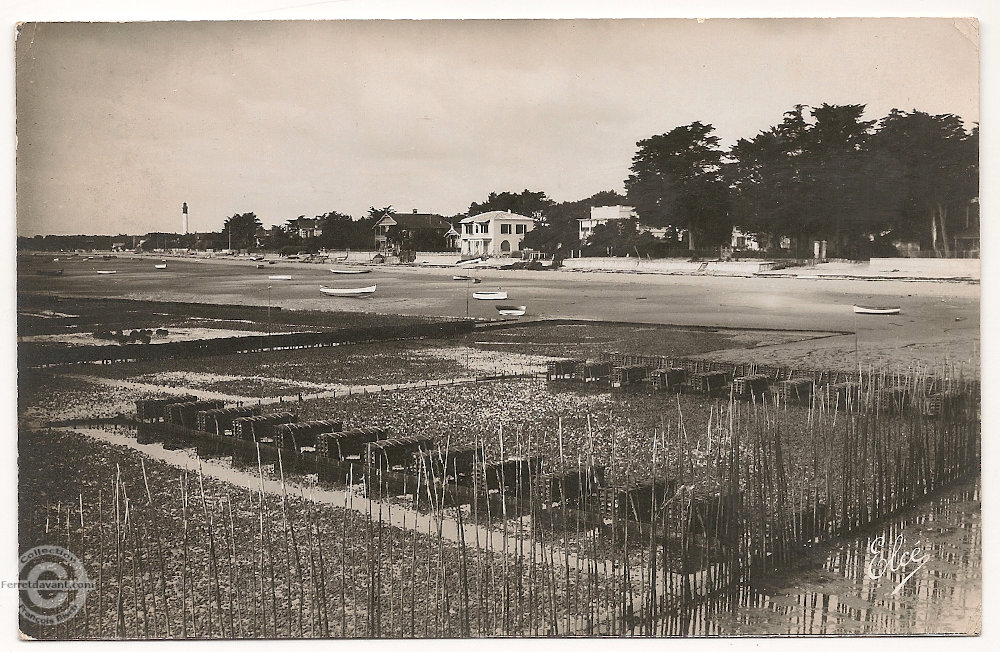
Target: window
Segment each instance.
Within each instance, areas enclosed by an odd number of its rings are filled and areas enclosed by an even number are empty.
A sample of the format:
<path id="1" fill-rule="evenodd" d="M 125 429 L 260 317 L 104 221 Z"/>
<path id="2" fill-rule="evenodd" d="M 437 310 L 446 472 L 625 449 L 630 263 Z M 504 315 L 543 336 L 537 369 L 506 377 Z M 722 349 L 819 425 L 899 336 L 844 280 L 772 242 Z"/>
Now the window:
<path id="1" fill-rule="evenodd" d="M 469 223 L 464 225 L 464 229 L 466 234 L 472 234 L 473 232 L 473 224 Z"/>
<path id="2" fill-rule="evenodd" d="M 488 221 L 480 224 L 480 232 L 484 234 L 490 233 L 489 232 L 489 225 Z"/>
<path id="3" fill-rule="evenodd" d="M 516 234 L 525 234 L 526 232 L 526 225 L 524 224 L 517 224 L 516 227 Z"/>
<path id="4" fill-rule="evenodd" d="M 511 225 L 509 224 L 501 224 L 500 227 L 500 233 L 503 235 L 507 235 L 511 234 Z"/>

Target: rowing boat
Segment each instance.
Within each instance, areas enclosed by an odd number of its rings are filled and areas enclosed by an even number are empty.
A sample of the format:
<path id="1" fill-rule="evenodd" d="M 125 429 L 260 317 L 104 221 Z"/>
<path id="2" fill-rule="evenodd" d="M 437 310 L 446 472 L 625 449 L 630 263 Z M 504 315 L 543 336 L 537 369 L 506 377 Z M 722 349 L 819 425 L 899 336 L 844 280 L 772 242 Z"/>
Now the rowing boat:
<path id="1" fill-rule="evenodd" d="M 370 273 L 371 269 L 342 269 L 330 268 L 329 271 L 336 274 L 345 274 L 352 275 Z"/>
<path id="2" fill-rule="evenodd" d="M 485 292 L 473 292 L 472 297 L 478 300 L 505 300 L 509 297 L 506 291 L 487 291 Z"/>
<path id="3" fill-rule="evenodd" d="M 473 265 L 483 261 L 481 257 L 472 259 L 458 261 L 454 266 L 462 266 Z"/>
<path id="4" fill-rule="evenodd" d="M 462 275 L 455 275 L 452 280 L 466 281 L 470 281 L 474 284 L 481 283 L 481 280 L 470 276 Z"/>
<path id="5" fill-rule="evenodd" d="M 374 285 L 358 288 L 330 288 L 323 286 L 319 289 L 323 293 L 332 296 L 342 296 L 346 297 L 357 296 L 367 296 L 372 294 L 376 291 L 377 285 L 373 284 Z"/>
<path id="6" fill-rule="evenodd" d="M 165 264 L 158 264 L 154 265 L 155 269 L 165 269 L 167 268 L 167 264 L 163 263 Z"/>
<path id="7" fill-rule="evenodd" d="M 854 312 L 858 314 L 865 314 L 886 315 L 899 314 L 901 309 L 898 307 L 882 307 L 868 306 L 854 305 L 853 308 Z"/>
<path id="8" fill-rule="evenodd" d="M 116 274 L 116 270 L 98 270 L 96 273 L 100 275 L 105 275 Z"/>
<path id="9" fill-rule="evenodd" d="M 267 277 L 270 280 L 292 280 L 292 277 L 289 275 L 271 275 Z"/>
<path id="10" fill-rule="evenodd" d="M 526 306 L 498 305 L 496 308 L 499 314 L 505 316 L 523 316 L 526 311 Z"/>

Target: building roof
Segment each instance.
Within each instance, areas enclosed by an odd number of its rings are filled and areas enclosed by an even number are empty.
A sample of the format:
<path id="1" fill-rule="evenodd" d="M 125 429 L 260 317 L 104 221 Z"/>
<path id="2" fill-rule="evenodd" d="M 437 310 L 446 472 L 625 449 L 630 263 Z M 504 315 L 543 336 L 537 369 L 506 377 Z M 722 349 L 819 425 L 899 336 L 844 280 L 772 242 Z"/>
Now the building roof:
<path id="1" fill-rule="evenodd" d="M 528 217 L 518 214 L 506 211 L 491 211 L 464 218 L 459 223 L 470 223 L 474 222 L 479 223 L 491 221 L 493 219 L 503 219 L 534 222 L 534 218 Z"/>
<path id="2" fill-rule="evenodd" d="M 451 224 L 445 220 L 442 216 L 434 214 L 418 213 L 396 213 L 383 216 L 374 226 L 378 226 L 387 218 L 389 218 L 398 225 L 407 229 L 442 229 L 447 230 L 451 228 Z"/>

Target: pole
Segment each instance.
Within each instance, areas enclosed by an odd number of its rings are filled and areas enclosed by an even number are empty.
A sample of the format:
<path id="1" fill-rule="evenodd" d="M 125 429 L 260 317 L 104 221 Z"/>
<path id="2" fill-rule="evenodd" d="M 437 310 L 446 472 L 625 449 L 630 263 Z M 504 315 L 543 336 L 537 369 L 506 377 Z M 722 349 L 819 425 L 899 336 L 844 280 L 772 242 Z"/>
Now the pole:
<path id="1" fill-rule="evenodd" d="M 469 318 L 469 298 L 470 288 L 472 281 L 468 279 L 466 281 L 467 292 L 466 295 L 466 317 Z"/>
<path id="2" fill-rule="evenodd" d="M 268 293 L 267 312 L 267 331 L 269 337 L 271 333 L 271 285 L 268 285 L 267 288 Z"/>

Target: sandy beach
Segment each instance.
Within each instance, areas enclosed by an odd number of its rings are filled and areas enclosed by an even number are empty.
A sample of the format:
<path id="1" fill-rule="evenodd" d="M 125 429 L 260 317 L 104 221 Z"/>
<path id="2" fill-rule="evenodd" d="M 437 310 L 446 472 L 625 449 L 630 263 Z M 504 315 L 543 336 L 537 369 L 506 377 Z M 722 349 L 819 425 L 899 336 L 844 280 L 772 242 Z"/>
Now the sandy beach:
<path id="1" fill-rule="evenodd" d="M 362 282 L 330 273 L 328 266 L 286 262 L 257 269 L 254 262 L 227 259 L 170 260 L 168 270 L 153 270 L 150 258 L 121 258 L 110 260 L 67 260 L 62 277 L 32 275 L 26 265 L 20 266 L 19 291 L 82 297 L 111 297 L 251 305 L 278 305 L 284 310 L 320 310 L 498 319 L 494 302 L 471 299 L 472 290 L 507 290 L 510 303 L 528 306 L 524 320 L 557 318 L 731 328 L 786 329 L 837 332 L 836 337 L 751 349 L 736 349 L 714 354 L 721 359 L 741 359 L 824 368 L 852 368 L 859 364 L 889 363 L 893 368 L 979 360 L 980 285 L 964 282 L 700 276 L 480 269 L 472 274 L 483 281 L 475 285 L 452 279 L 455 269 L 412 266 L 373 266 Z M 373 296 L 361 299 L 328 297 L 319 292 L 320 286 L 341 287 L 374 284 L 379 288 Z M 900 306 L 901 314 L 889 316 L 855 316 L 851 305 L 857 304 Z M 115 267 L 116 275 L 96 275 L 96 269 Z M 285 282 L 267 279 L 275 273 L 293 277 Z"/>

